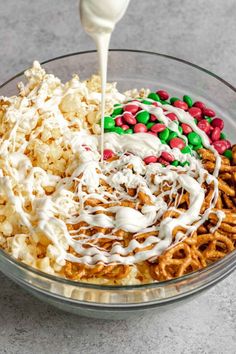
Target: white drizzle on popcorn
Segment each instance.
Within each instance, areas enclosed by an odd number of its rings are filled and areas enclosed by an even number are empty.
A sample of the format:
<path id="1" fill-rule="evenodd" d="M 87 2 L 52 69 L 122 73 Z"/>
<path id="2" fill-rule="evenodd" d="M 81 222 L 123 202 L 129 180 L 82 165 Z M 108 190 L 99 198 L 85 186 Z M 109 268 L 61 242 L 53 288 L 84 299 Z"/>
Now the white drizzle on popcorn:
<path id="1" fill-rule="evenodd" d="M 220 156 L 209 143 L 208 137 L 196 126 L 192 117 L 187 112 L 165 104 L 166 113 L 161 107 L 144 106 L 150 113 L 155 114 L 170 128 L 179 134 L 175 124 L 165 116 L 170 112 L 175 113 L 180 121 L 188 124 L 201 136 L 204 146 L 212 151 L 216 158 L 215 170 L 212 176 L 203 168 L 199 159 L 162 144 L 158 138 L 148 134 L 120 135 L 110 133 L 105 135 L 105 146 L 120 155 L 119 159 L 109 163 L 100 164 L 99 137 L 88 133 L 85 123 L 91 108 L 90 98 L 92 94 L 86 85 L 75 78 L 68 84 L 64 85 L 52 75 L 47 75 L 36 62 L 33 68 L 25 73 L 29 81 L 27 86 L 21 86 L 21 97 L 1 98 L 5 111 L 1 124 L 10 128 L 4 131 L 0 145 L 0 202 L 0 215 L 7 215 L 8 219 L 1 224 L 0 231 L 7 236 L 12 235 L 10 251 L 14 257 L 19 258 L 28 263 L 34 264 L 35 252 L 25 239 L 30 236 L 35 244 L 43 237 L 48 240 L 47 253 L 42 267 L 46 267 L 48 272 L 53 272 L 48 261 L 55 262 L 54 270 L 64 265 L 66 260 L 93 265 L 98 262 L 128 264 L 133 264 L 157 257 L 173 245 L 172 232 L 177 225 L 187 229 L 186 234 L 179 232 L 176 236 L 175 243 L 192 233 L 207 220 L 209 214 L 215 206 L 218 195 L 218 183 L 217 178 L 221 162 Z M 132 208 L 117 206 L 104 209 L 111 212 L 114 216 L 92 213 L 103 208 L 83 206 L 87 198 L 95 198 L 104 203 L 115 201 L 132 200 L 123 187 L 136 188 L 151 198 L 152 205 L 144 205 L 141 211 Z M 58 167 L 62 174 L 56 173 L 57 169 L 50 168 L 50 162 L 44 169 L 42 160 L 39 167 L 30 152 L 30 146 L 37 141 L 39 152 L 42 159 L 47 152 L 44 145 L 39 143 L 48 131 L 55 139 L 55 155 L 60 148 L 69 158 Z M 109 252 L 96 246 L 96 241 L 104 237 L 103 232 L 90 236 L 77 235 L 75 230 L 69 233 L 67 225 L 78 223 L 83 220 L 91 226 L 112 228 L 111 234 L 104 236 L 116 241 Z M 166 194 L 173 195 L 180 190 L 188 191 L 190 198 L 190 207 L 177 218 L 168 217 L 159 223 L 160 218 L 169 208 L 162 197 Z M 162 151 L 170 151 L 180 162 L 189 161 L 190 166 L 176 168 L 172 166 L 164 167 L 157 163 L 146 166 L 143 161 L 143 157 L 152 154 L 159 157 Z M 204 181 L 208 184 L 214 183 L 214 190 L 210 207 L 201 215 L 200 210 L 205 197 L 205 191 L 201 186 Z M 127 247 L 123 247 L 114 232 L 119 229 L 135 234 Z M 159 236 L 149 236 L 142 244 L 135 238 L 138 234 L 158 230 Z M 112 87 L 113 92 L 107 98 L 112 102 L 123 102 L 125 97 Z M 172 189 L 155 197 L 154 193 L 165 182 L 172 185 Z M 111 194 L 105 192 L 99 180 L 104 179 L 116 192 Z M 133 252 L 137 248 L 141 249 L 151 245 L 153 249 Z M 68 252 L 69 246 L 78 254 L 76 256 Z M 222 212 L 217 214 L 220 222 L 224 216 Z M 76 190 L 72 190 L 75 180 L 78 184 Z M 83 191 L 83 186 L 87 186 L 88 194 Z M 89 249 L 83 246 L 90 242 Z M 150 177 L 156 175 L 153 183 Z M 133 164 L 133 170 L 127 167 Z M 171 209 L 177 211 L 177 205 Z M 68 102 L 68 112 L 65 108 Z"/>

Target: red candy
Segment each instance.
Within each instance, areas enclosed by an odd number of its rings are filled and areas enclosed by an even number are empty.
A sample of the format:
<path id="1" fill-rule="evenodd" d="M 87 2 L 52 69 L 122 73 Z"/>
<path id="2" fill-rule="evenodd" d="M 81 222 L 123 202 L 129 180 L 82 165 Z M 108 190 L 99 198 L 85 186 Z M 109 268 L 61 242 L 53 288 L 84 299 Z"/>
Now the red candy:
<path id="1" fill-rule="evenodd" d="M 207 120 L 204 119 L 198 122 L 198 127 L 202 130 L 207 134 L 209 134 L 211 131 L 211 126 Z"/>
<path id="2" fill-rule="evenodd" d="M 157 157 L 153 156 L 149 156 L 145 158 L 144 157 L 144 162 L 147 164 L 158 162 L 156 161 L 158 160 Z"/>
<path id="3" fill-rule="evenodd" d="M 156 92 L 159 96 L 161 100 L 168 100 L 169 96 L 168 92 L 163 90 L 160 90 Z"/>
<path id="4" fill-rule="evenodd" d="M 217 140 L 219 141 L 214 141 L 212 144 L 214 148 L 215 148 L 218 153 L 222 155 L 225 151 L 226 149 L 227 151 L 227 143 L 223 140 Z"/>
<path id="5" fill-rule="evenodd" d="M 158 105 L 159 107 L 158 102 L 154 101 L 152 104 L 153 106 L 158 107 Z"/>
<path id="6" fill-rule="evenodd" d="M 169 162 L 173 162 L 175 160 L 174 156 L 173 156 L 169 153 L 165 151 L 166 152 L 162 152 L 161 155 L 161 157 L 165 160 Z"/>
<path id="7" fill-rule="evenodd" d="M 203 102 L 199 101 L 196 101 L 193 105 L 193 106 L 201 109 L 202 110 L 206 108 L 206 106 Z"/>
<path id="8" fill-rule="evenodd" d="M 181 139 L 176 137 L 176 138 L 171 139 L 169 143 L 171 148 L 177 148 L 181 150 L 182 149 L 185 147 L 185 142 Z"/>
<path id="9" fill-rule="evenodd" d="M 112 150 L 108 149 L 105 149 L 103 153 L 103 159 L 106 160 L 112 158 L 115 154 Z"/>
<path id="10" fill-rule="evenodd" d="M 177 116 L 173 113 L 168 113 L 166 116 L 171 120 L 173 121 L 178 120 Z"/>
<path id="11" fill-rule="evenodd" d="M 125 111 L 129 112 L 133 114 L 136 114 L 138 112 L 139 108 L 139 106 L 135 104 L 130 103 L 130 104 L 125 105 L 124 110 Z"/>
<path id="12" fill-rule="evenodd" d="M 214 118 L 211 124 L 213 127 L 217 127 L 222 131 L 224 127 L 224 121 L 222 119 L 218 118 Z"/>
<path id="13" fill-rule="evenodd" d="M 218 141 L 220 138 L 221 131 L 220 128 L 216 127 L 215 127 L 212 132 L 211 135 L 212 142 L 213 141 Z"/>
<path id="14" fill-rule="evenodd" d="M 184 123 L 182 123 L 181 126 L 183 130 L 183 133 L 186 135 L 192 132 L 192 128 L 188 125 Z"/>
<path id="15" fill-rule="evenodd" d="M 207 108 L 204 108 L 203 110 L 203 114 L 206 116 L 210 117 L 214 117 L 215 115 L 215 111 L 211 109 Z"/>
<path id="16" fill-rule="evenodd" d="M 125 130 L 129 129 L 129 126 L 124 124 L 124 125 L 121 126 L 122 129 Z"/>
<path id="17" fill-rule="evenodd" d="M 166 126 L 164 124 L 159 123 L 155 124 L 155 125 L 151 127 L 151 131 L 155 133 L 157 133 L 161 132 L 166 129 Z"/>
<path id="18" fill-rule="evenodd" d="M 198 120 L 201 120 L 202 118 L 202 110 L 200 108 L 196 107 L 191 107 L 188 111 L 190 115 Z"/>
<path id="19" fill-rule="evenodd" d="M 126 123 L 129 124 L 133 125 L 137 123 L 137 121 L 135 117 L 130 113 L 129 112 L 125 112 L 124 114 L 123 112 L 123 118 Z"/>
<path id="20" fill-rule="evenodd" d="M 184 110 L 188 110 L 188 106 L 187 103 L 183 102 L 185 101 L 178 100 L 176 101 L 175 101 L 173 105 L 177 108 L 183 109 Z"/>
<path id="21" fill-rule="evenodd" d="M 119 127 L 123 125 L 124 123 L 122 117 L 123 116 L 117 116 L 115 119 L 116 126 L 120 126 Z"/>
<path id="22" fill-rule="evenodd" d="M 157 120 L 157 117 L 153 114 L 151 114 L 150 119 L 151 122 L 153 122 Z"/>
<path id="23" fill-rule="evenodd" d="M 151 131 L 148 131 L 147 133 L 152 135 L 156 137 L 157 137 L 157 134 Z"/>
<path id="24" fill-rule="evenodd" d="M 158 161 L 160 163 L 166 166 L 170 165 L 170 162 L 169 162 L 164 159 L 160 157 Z"/>
<path id="25" fill-rule="evenodd" d="M 227 149 L 230 149 L 231 147 L 231 142 L 228 140 L 224 140 L 225 144 L 227 145 Z"/>
<path id="26" fill-rule="evenodd" d="M 147 128 L 144 124 L 140 123 L 139 123 L 135 125 L 134 128 L 134 132 L 137 133 L 143 133 L 147 132 Z"/>

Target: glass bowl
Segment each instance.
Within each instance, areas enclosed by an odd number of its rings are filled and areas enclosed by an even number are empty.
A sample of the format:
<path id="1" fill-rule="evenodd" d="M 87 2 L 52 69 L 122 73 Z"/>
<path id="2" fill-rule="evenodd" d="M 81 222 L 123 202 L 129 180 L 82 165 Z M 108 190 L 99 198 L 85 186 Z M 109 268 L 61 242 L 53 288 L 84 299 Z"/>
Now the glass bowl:
<path id="1" fill-rule="evenodd" d="M 180 304 L 190 299 L 208 289 L 229 275 L 236 268 L 236 252 L 231 253 L 221 260 L 199 271 L 194 272 L 182 277 L 168 281 L 144 285 L 128 286 L 113 286 L 97 285 L 71 281 L 44 273 L 19 262 L 0 250 L 0 270 L 7 276 L 38 298 L 69 312 L 90 317 L 113 319 L 121 319 L 155 310 L 159 312 Z M 132 50 L 110 50 L 109 56 L 108 81 L 116 81 L 120 91 L 135 88 L 149 87 L 154 90 L 158 88 L 166 89 L 174 96 L 180 97 L 186 94 L 193 96 L 195 100 L 201 100 L 205 101 L 222 116 L 225 121 L 226 129 L 229 139 L 235 140 L 236 123 L 233 119 L 236 108 L 236 89 L 225 81 L 210 72 L 188 62 L 172 57 L 155 53 Z M 64 81 L 69 79 L 73 73 L 78 73 L 81 79 L 85 79 L 97 71 L 97 56 L 95 50 L 63 56 L 44 62 L 43 66 L 47 71 L 56 75 Z M 0 95 L 9 96 L 17 93 L 16 83 L 24 80 L 22 72 L 5 83 L 0 88 Z"/>

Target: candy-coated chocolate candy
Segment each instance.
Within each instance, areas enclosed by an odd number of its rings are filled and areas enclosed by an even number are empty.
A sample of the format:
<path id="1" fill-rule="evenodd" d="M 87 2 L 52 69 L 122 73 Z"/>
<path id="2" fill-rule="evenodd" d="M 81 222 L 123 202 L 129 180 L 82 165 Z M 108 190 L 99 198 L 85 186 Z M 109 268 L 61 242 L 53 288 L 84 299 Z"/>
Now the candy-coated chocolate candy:
<path id="1" fill-rule="evenodd" d="M 167 117 L 171 120 L 174 121 L 178 121 L 178 120 L 177 116 L 173 113 L 170 113 L 166 114 L 166 116 Z"/>
<path id="2" fill-rule="evenodd" d="M 183 102 L 185 101 L 178 100 L 174 102 L 173 105 L 177 108 L 178 108 L 182 109 L 186 111 L 188 110 L 188 106 L 187 103 Z"/>
<path id="3" fill-rule="evenodd" d="M 161 157 L 158 159 L 158 162 L 165 166 L 171 165 L 169 164 L 171 163 L 167 161 Z"/>
<path id="4" fill-rule="evenodd" d="M 118 115 L 121 115 L 123 112 L 123 108 L 118 105 L 117 108 L 114 109 L 112 113 L 112 117 L 114 117 Z M 115 104 L 114 106 L 116 106 Z"/>
<path id="5" fill-rule="evenodd" d="M 233 154 L 231 150 L 228 149 L 224 151 L 223 155 L 229 159 L 231 160 L 233 156 Z"/>
<path id="6" fill-rule="evenodd" d="M 168 100 L 169 96 L 168 92 L 164 90 L 158 90 L 156 93 L 158 94 L 161 100 L 164 100 L 162 101 Z"/>
<path id="7" fill-rule="evenodd" d="M 197 123 L 199 124 L 197 124 L 199 128 L 205 132 L 207 134 L 209 134 L 211 130 L 211 128 L 210 124 L 206 119 L 202 119 L 202 120 Z"/>
<path id="8" fill-rule="evenodd" d="M 220 118 L 214 118 L 212 121 L 211 125 L 214 127 L 217 127 L 222 131 L 224 127 L 224 121 Z"/>
<path id="9" fill-rule="evenodd" d="M 171 139 L 169 142 L 170 147 L 173 148 L 177 148 L 181 150 L 182 149 L 185 147 L 185 142 L 180 138 L 176 137 L 176 138 Z"/>
<path id="10" fill-rule="evenodd" d="M 184 95 L 183 98 L 183 100 L 188 106 L 190 109 L 193 105 L 193 102 L 190 96 L 186 95 Z"/>
<path id="11" fill-rule="evenodd" d="M 117 127 L 113 128 L 113 131 L 118 134 L 120 135 L 124 134 L 124 130 L 120 127 Z"/>
<path id="12" fill-rule="evenodd" d="M 129 112 L 125 112 L 123 115 L 123 119 L 125 122 L 126 123 L 132 125 L 136 124 L 137 122 L 136 118 L 130 113 Z"/>
<path id="13" fill-rule="evenodd" d="M 171 162 L 171 165 L 177 167 L 179 165 L 179 161 L 177 160 L 173 160 L 175 161 Z"/>
<path id="14" fill-rule="evenodd" d="M 150 117 L 150 121 L 152 122 L 157 121 L 157 117 L 153 114 L 151 114 Z"/>
<path id="15" fill-rule="evenodd" d="M 143 124 L 143 123 L 139 123 L 135 125 L 134 128 L 134 132 L 137 133 L 143 133 L 147 132 L 147 128 L 146 125 Z"/>
<path id="16" fill-rule="evenodd" d="M 109 149 L 105 149 L 103 152 L 103 159 L 106 160 L 112 158 L 114 155 L 115 157 L 115 153 L 111 150 Z"/>
<path id="17" fill-rule="evenodd" d="M 217 140 L 219 141 L 214 141 L 212 144 L 213 148 L 214 147 L 218 153 L 222 155 L 227 149 L 227 145 L 224 140 Z"/>
<path id="18" fill-rule="evenodd" d="M 121 127 L 124 131 L 129 129 L 129 126 L 125 124 L 124 123 Z"/>
<path id="19" fill-rule="evenodd" d="M 191 131 L 192 133 L 192 129 L 188 124 L 182 123 L 181 125 L 183 133 L 186 135 L 190 133 Z"/>
<path id="20" fill-rule="evenodd" d="M 151 92 L 148 96 L 148 98 L 153 100 L 156 101 L 160 101 L 160 97 L 157 93 L 153 92 Z"/>
<path id="21" fill-rule="evenodd" d="M 144 157 L 144 161 L 146 164 L 155 163 L 156 163 L 158 159 L 156 156 L 149 156 L 145 158 Z"/>
<path id="22" fill-rule="evenodd" d="M 170 100 L 170 103 L 173 105 L 175 101 L 179 101 L 180 99 L 176 97 L 172 97 Z"/>
<path id="23" fill-rule="evenodd" d="M 174 156 L 169 153 L 165 151 L 161 153 L 161 157 L 165 160 L 169 162 L 173 162 L 174 160 Z"/>
<path id="24" fill-rule="evenodd" d="M 203 102 L 199 101 L 196 101 L 193 105 L 193 106 L 201 109 L 202 110 L 206 108 L 206 106 Z"/>
<path id="25" fill-rule="evenodd" d="M 141 111 L 137 113 L 135 117 L 139 123 L 147 124 L 147 123 L 149 120 L 150 116 L 149 112 L 145 111 Z"/>
<path id="26" fill-rule="evenodd" d="M 155 123 L 153 122 L 149 122 L 146 124 L 147 128 L 147 129 L 151 129 L 154 124 L 155 126 Z"/>
<path id="27" fill-rule="evenodd" d="M 203 111 L 204 116 L 213 117 L 215 116 L 215 111 L 209 108 L 204 108 Z"/>
<path id="28" fill-rule="evenodd" d="M 202 142 L 201 138 L 197 133 L 193 131 L 194 132 L 189 133 L 187 137 L 188 137 L 188 139 L 189 143 L 195 146 L 197 146 L 201 144 Z"/>
<path id="29" fill-rule="evenodd" d="M 115 126 L 115 122 L 113 118 L 109 116 L 105 116 L 107 117 L 104 117 L 104 129 L 110 129 L 114 127 Z"/>
<path id="30" fill-rule="evenodd" d="M 184 154 L 191 154 L 192 152 L 191 148 L 189 146 L 185 146 L 182 150 L 181 148 L 181 152 Z"/>
<path id="31" fill-rule="evenodd" d="M 166 129 L 159 133 L 159 137 L 161 141 L 162 140 L 166 141 L 169 137 L 170 132 L 168 128 L 166 128 Z"/>
<path id="32" fill-rule="evenodd" d="M 115 118 L 115 122 L 116 126 L 122 126 L 124 123 L 122 116 L 118 116 Z"/>
<path id="33" fill-rule="evenodd" d="M 139 106 L 135 104 L 129 103 L 124 106 L 124 110 L 125 112 L 129 112 L 134 115 L 138 112 L 139 108 Z"/>
<path id="34" fill-rule="evenodd" d="M 124 130 L 124 134 L 133 134 L 133 130 L 131 129 L 126 129 L 128 130 Z"/>
<path id="35" fill-rule="evenodd" d="M 151 129 L 151 131 L 155 133 L 159 133 L 166 129 L 166 126 L 164 124 L 158 123 L 154 125 L 153 125 Z"/>
<path id="36" fill-rule="evenodd" d="M 198 120 L 201 120 L 202 118 L 202 110 L 200 108 L 196 107 L 191 107 L 188 111 L 188 112 L 190 115 Z"/>
<path id="37" fill-rule="evenodd" d="M 212 141 L 216 141 L 220 140 L 220 137 L 221 131 L 219 127 L 215 127 L 212 132 L 211 135 L 211 137 Z"/>

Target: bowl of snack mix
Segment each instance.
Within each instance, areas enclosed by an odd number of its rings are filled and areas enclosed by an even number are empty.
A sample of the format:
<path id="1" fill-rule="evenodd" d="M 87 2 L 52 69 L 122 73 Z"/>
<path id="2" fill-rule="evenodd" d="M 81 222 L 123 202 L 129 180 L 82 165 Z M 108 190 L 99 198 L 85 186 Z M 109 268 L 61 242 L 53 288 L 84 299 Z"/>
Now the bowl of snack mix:
<path id="1" fill-rule="evenodd" d="M 36 60 L 31 68 L 7 81 L 0 88 L 0 270 L 15 282 L 40 299 L 67 311 L 85 316 L 110 319 L 121 319 L 155 310 L 165 310 L 190 299 L 208 289 L 232 273 L 236 266 L 236 144 L 235 133 L 236 89 L 214 74 L 188 62 L 161 54 L 131 50 L 111 50 L 109 54 L 108 82 L 106 90 L 106 114 L 104 118 L 104 151 L 101 157 L 101 81 L 97 73 L 97 56 L 95 51 L 70 54 L 39 64 Z"/>

